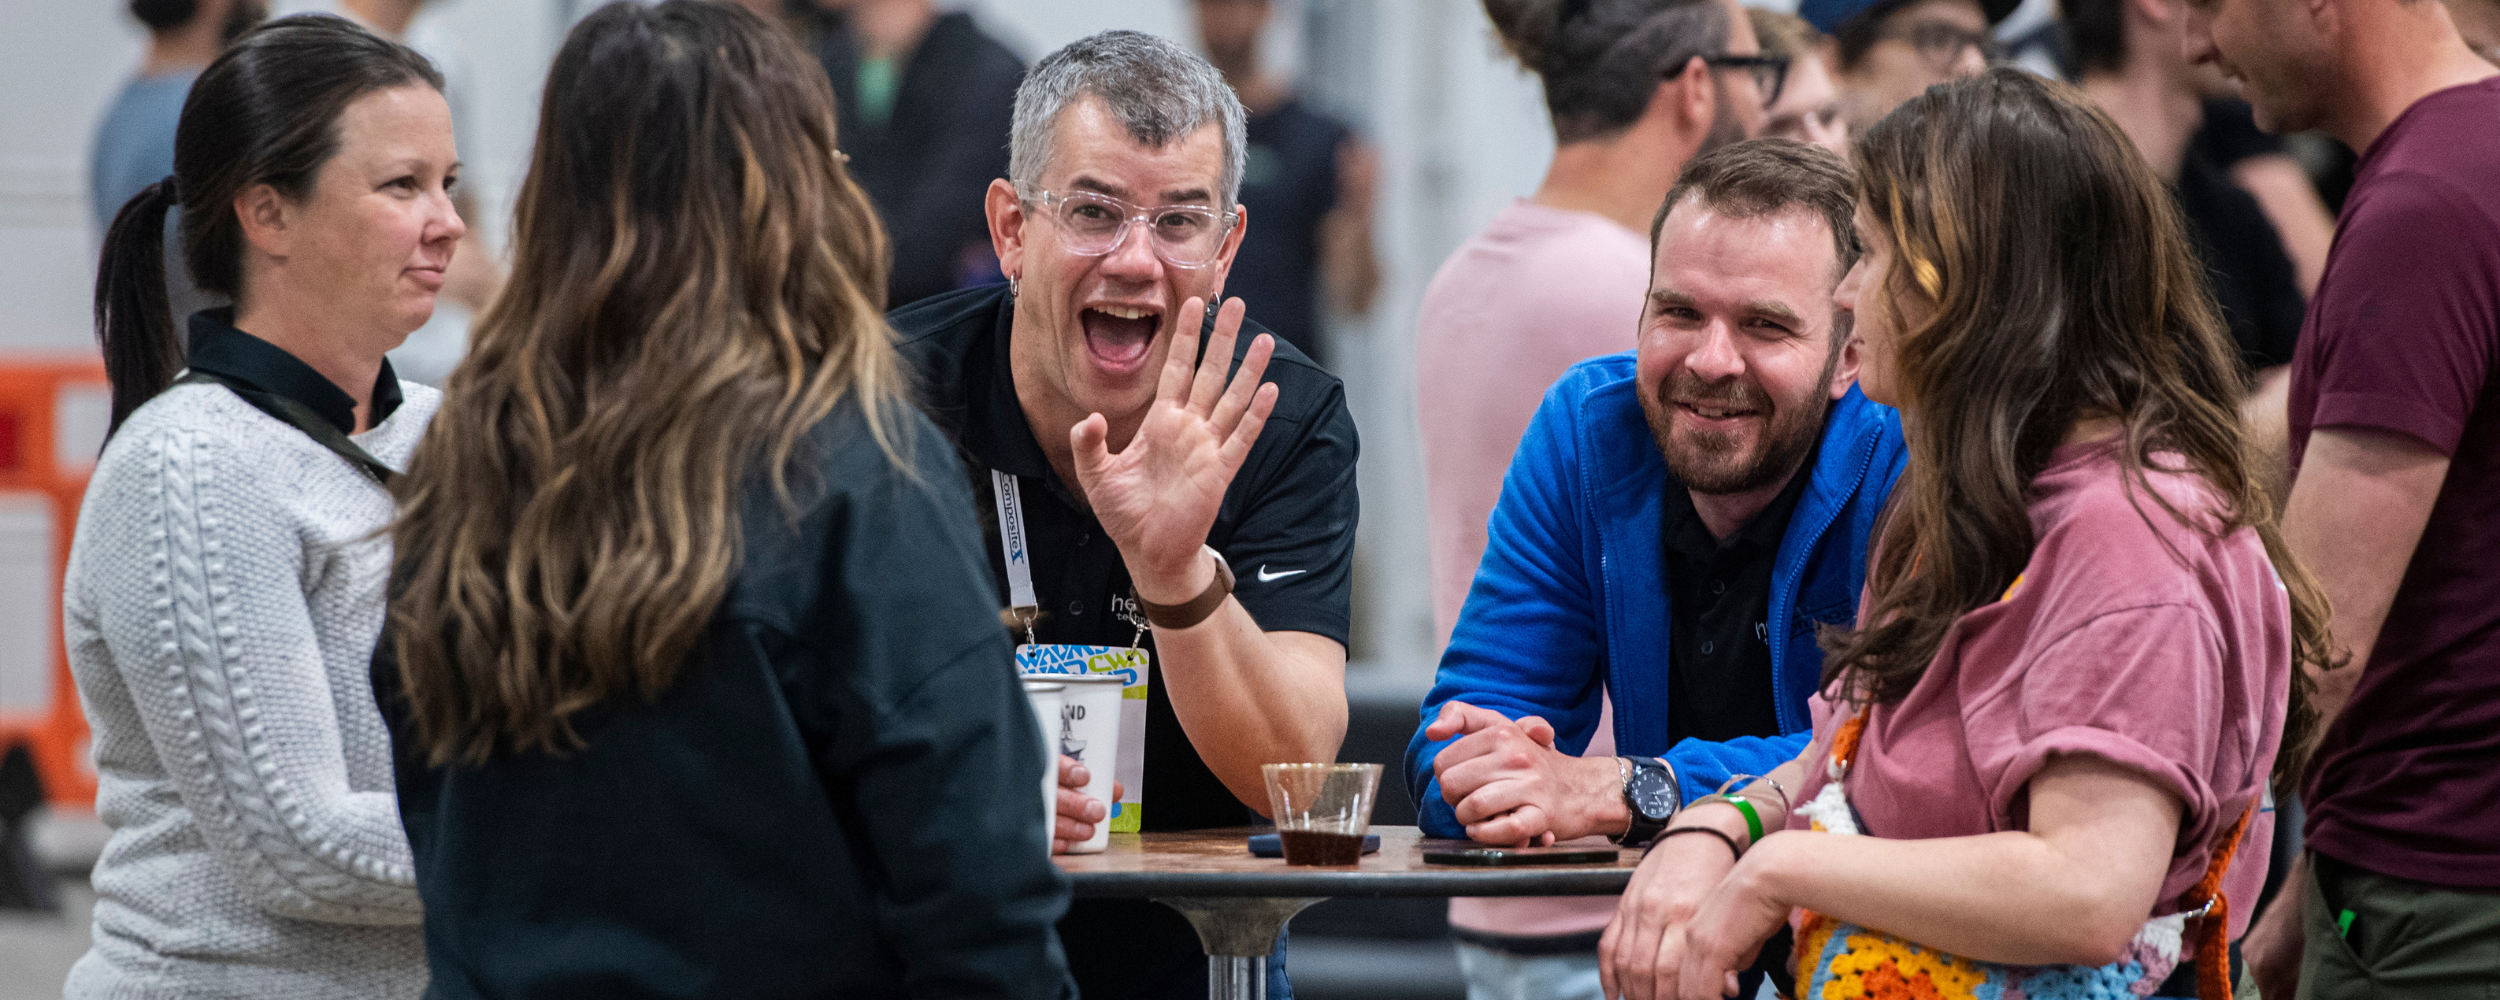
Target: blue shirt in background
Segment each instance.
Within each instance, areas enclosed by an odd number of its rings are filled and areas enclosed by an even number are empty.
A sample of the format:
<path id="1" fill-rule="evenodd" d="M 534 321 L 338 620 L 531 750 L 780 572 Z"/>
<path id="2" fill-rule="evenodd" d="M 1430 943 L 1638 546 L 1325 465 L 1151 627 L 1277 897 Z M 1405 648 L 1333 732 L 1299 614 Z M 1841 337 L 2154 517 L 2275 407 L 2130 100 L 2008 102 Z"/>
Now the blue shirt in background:
<path id="1" fill-rule="evenodd" d="M 173 172 L 175 135 L 180 114 L 197 72 L 186 71 L 168 74 L 136 76 L 126 83 L 99 123 L 91 161 L 91 189 L 99 243 L 123 205 L 145 188 Z"/>

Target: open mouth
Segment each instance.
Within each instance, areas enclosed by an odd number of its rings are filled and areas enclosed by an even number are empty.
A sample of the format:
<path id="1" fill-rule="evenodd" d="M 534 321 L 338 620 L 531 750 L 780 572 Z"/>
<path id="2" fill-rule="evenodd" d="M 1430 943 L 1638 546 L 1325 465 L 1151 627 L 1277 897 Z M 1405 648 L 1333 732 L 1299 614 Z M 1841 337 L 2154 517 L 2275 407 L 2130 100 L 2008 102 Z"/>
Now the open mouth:
<path id="1" fill-rule="evenodd" d="M 1152 306 L 1105 305 L 1083 309 L 1079 314 L 1089 352 L 1098 364 L 1115 373 L 1133 372 L 1143 367 L 1159 324 L 1160 310 Z"/>

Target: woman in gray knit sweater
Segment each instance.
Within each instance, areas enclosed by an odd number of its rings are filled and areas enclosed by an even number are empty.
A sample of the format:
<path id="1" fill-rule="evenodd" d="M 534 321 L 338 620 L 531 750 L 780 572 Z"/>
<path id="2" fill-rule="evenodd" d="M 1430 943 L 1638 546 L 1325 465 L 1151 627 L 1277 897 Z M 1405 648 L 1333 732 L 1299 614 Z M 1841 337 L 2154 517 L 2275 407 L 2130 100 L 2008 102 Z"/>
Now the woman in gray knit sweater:
<path id="1" fill-rule="evenodd" d="M 433 389 L 397 381 L 383 355 L 428 318 L 462 224 L 448 199 L 459 169 L 440 77 L 421 56 L 332 17 L 280 19 L 242 38 L 198 78 L 176 131 L 176 173 L 126 204 L 108 234 L 96 307 L 113 393 L 114 428 L 82 507 L 65 582 L 65 634 L 99 767 L 98 813 L 114 831 L 95 870 L 94 943 L 65 984 L 67 998 L 405 998 L 425 988 L 419 895 L 392 794 L 389 741 L 371 697 L 366 666 L 382 621 L 393 504 L 383 482 L 405 465 L 439 400 Z M 186 268 L 197 285 L 236 304 L 190 317 L 187 356 L 166 312 L 161 244 L 165 215 L 178 205 Z"/>

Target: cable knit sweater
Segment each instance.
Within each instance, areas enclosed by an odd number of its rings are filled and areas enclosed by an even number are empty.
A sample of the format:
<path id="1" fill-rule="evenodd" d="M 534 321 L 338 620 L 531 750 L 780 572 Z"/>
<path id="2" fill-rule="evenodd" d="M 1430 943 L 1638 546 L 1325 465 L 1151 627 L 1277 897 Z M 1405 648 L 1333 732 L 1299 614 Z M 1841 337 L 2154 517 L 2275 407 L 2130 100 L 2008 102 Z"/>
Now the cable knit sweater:
<path id="1" fill-rule="evenodd" d="M 119 430 L 101 456 L 80 514 L 65 580 L 65 635 L 99 770 L 98 814 L 114 831 L 95 870 L 94 946 L 72 969 L 64 993 L 70 998 L 416 998 L 426 987 L 419 895 L 393 792 L 389 738 L 371 694 L 368 665 L 382 619 L 392 549 L 382 532 L 394 512 L 389 494 L 336 454 L 216 385 L 183 385 L 147 403 Z M 436 390 L 403 382 L 404 402 L 379 425 L 353 440 L 387 465 L 403 469 L 440 400 Z"/>

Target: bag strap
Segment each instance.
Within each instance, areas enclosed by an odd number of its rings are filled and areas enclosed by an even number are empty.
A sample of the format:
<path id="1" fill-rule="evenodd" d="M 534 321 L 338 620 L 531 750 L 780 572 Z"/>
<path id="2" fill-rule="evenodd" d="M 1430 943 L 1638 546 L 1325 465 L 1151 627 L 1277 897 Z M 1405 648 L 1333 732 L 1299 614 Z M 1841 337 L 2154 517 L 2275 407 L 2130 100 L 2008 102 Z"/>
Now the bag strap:
<path id="1" fill-rule="evenodd" d="M 211 384 L 223 386 L 248 404 L 268 415 L 295 428 L 347 461 L 378 484 L 387 488 L 396 472 L 353 441 L 334 424 L 301 402 L 254 389 L 234 380 L 211 373 L 192 369 L 173 384 Z"/>
<path id="2" fill-rule="evenodd" d="M 2230 910 L 2228 900 L 2220 887 L 2256 811 L 2253 802 L 2211 848 L 2207 868 L 2190 893 L 2189 899 L 2201 904 L 2196 917 L 2195 952 L 2200 1000 L 2230 1000 L 2234 994 L 2228 936 Z"/>

